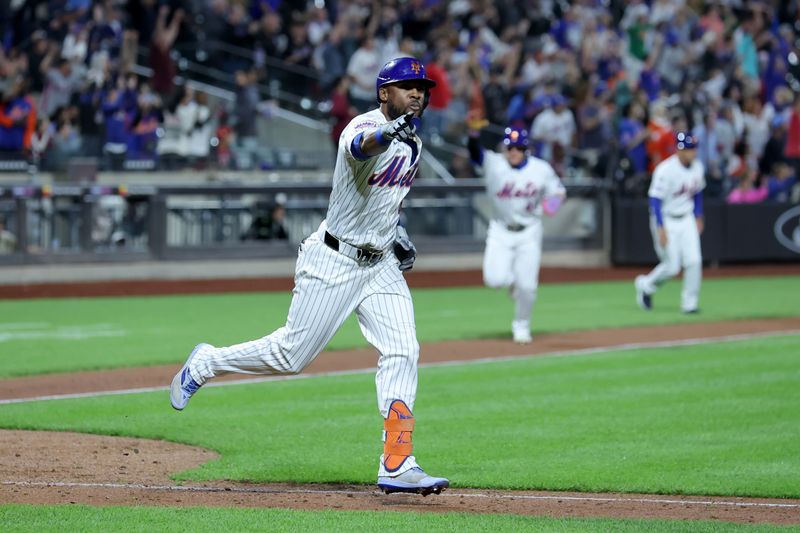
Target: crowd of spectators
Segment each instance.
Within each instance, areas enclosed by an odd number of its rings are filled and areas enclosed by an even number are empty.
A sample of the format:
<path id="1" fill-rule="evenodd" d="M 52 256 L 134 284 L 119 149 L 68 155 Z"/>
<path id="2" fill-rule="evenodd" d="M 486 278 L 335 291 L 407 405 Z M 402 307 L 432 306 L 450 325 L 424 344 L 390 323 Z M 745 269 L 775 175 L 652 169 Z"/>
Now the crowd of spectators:
<path id="1" fill-rule="evenodd" d="M 742 201 L 734 192 L 749 181 L 769 199 L 798 201 L 797 177 L 800 165 L 800 2 L 690 1 L 685 0 L 581 1 L 467 1 L 445 2 L 410 0 L 403 2 L 337 2 L 335 16 L 328 15 L 329 26 L 319 31 L 311 64 L 319 71 L 323 90 L 334 92 L 337 125 L 374 105 L 374 74 L 385 60 L 402 53 L 420 57 L 436 83 L 423 124 L 423 132 L 432 142 L 462 143 L 465 117 L 480 115 L 493 124 L 483 140 L 493 143 L 507 125 L 529 128 L 538 155 L 550 161 L 561 175 L 607 177 L 621 195 L 643 195 L 653 167 L 674 152 L 674 132 L 691 129 L 700 141 L 699 157 L 707 168 L 709 196 Z M 451 166 L 454 174 L 470 176 L 472 171 L 455 157 Z M 349 110 L 342 102 L 342 78 L 348 79 Z M 320 21 L 319 6 L 305 13 L 307 20 Z M 304 18 L 294 11 L 294 23 Z"/>
<path id="2" fill-rule="evenodd" d="M 708 195 L 738 201 L 798 199 L 797 176 L 800 171 L 800 5 L 799 1 L 587 0 L 319 0 L 311 3 L 282 0 L 200 0 L 180 2 L 152 0 L 54 0 L 5 2 L 0 20 L 4 43 L 0 55 L 3 101 L 0 110 L 0 150 L 27 150 L 34 158 L 62 158 L 76 153 L 103 154 L 112 166 L 126 159 L 153 160 L 168 168 L 184 163 L 234 166 L 231 146 L 255 148 L 258 142 L 253 120 L 259 105 L 258 83 L 278 82 L 284 91 L 332 102 L 331 121 L 335 133 L 355 114 L 375 106 L 375 75 L 386 60 L 401 54 L 419 57 L 436 83 L 421 131 L 434 147 L 463 144 L 465 118 L 479 114 L 490 121 L 484 140 L 492 143 L 507 124 L 529 128 L 537 154 L 549 160 L 562 176 L 606 176 L 620 194 L 643 195 L 653 166 L 672 153 L 675 130 L 692 130 L 699 140 L 699 156 L 708 171 Z M 175 85 L 175 48 L 194 50 L 190 58 L 227 72 L 236 88 L 236 101 L 229 109 L 211 109 L 204 95 Z M 131 74 L 137 45 L 148 48 L 152 79 Z M 473 175 L 457 151 L 450 166 L 455 175 Z M 246 51 L 233 55 L 217 42 Z"/>
<path id="3" fill-rule="evenodd" d="M 63 169 L 69 159 L 79 156 L 98 158 L 102 167 L 111 169 L 130 168 L 160 168 L 167 169 L 214 164 L 227 168 L 234 163 L 229 150 L 233 134 L 228 116 L 239 117 L 240 113 L 211 107 L 207 93 L 192 90 L 188 84 L 175 86 L 176 64 L 173 48 L 184 27 L 186 13 L 183 8 L 153 1 L 135 2 L 74 0 L 5 2 L 0 12 L 0 159 L 28 159 L 40 169 L 49 170 Z M 134 67 L 138 63 L 152 69 L 152 76 L 137 76 Z M 149 52 L 145 60 L 136 59 L 140 45 Z M 255 117 L 250 114 L 246 121 L 251 124 Z M 211 146 L 217 147 L 212 161 Z"/>

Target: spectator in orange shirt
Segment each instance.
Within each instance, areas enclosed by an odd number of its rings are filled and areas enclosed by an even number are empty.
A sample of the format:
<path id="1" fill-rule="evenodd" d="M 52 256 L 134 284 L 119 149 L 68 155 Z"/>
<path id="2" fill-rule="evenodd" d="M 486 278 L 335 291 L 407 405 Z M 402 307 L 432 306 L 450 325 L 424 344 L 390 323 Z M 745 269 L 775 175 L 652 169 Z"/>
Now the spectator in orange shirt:
<path id="1" fill-rule="evenodd" d="M 217 167 L 221 169 L 230 169 L 233 163 L 233 151 L 232 147 L 235 139 L 235 133 L 233 128 L 229 122 L 229 115 L 224 109 L 220 109 L 218 117 L 218 123 L 215 135 L 217 139 L 217 144 L 215 151 Z"/>
<path id="2" fill-rule="evenodd" d="M 450 51 L 439 49 L 434 55 L 431 61 L 426 64 L 426 71 L 429 78 L 436 82 L 436 90 L 431 91 L 428 106 L 425 110 L 425 119 L 423 123 L 423 132 L 429 135 L 443 135 L 447 129 L 446 111 L 452 99 L 452 91 L 446 61 Z"/>
<path id="3" fill-rule="evenodd" d="M 32 98 L 25 93 L 27 84 L 23 78 L 19 77 L 10 81 L 9 85 L 0 103 L 0 150 L 22 153 L 23 150 L 29 150 L 31 145 L 31 139 L 36 127 L 36 107 Z"/>
<path id="4" fill-rule="evenodd" d="M 673 154 L 675 150 L 674 138 L 675 134 L 671 123 L 667 115 L 667 111 L 666 107 L 663 103 L 657 102 L 652 105 L 650 119 L 647 126 L 649 131 L 649 135 L 646 142 L 646 149 L 648 156 L 648 172 L 652 173 L 658 164 Z"/>

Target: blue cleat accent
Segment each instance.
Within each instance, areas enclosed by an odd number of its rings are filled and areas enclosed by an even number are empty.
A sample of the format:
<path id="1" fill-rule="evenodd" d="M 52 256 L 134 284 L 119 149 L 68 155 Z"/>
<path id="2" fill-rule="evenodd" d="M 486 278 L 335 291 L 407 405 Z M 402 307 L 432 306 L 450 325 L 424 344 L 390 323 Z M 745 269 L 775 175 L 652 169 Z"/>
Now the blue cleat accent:
<path id="1" fill-rule="evenodd" d="M 212 345 L 202 343 L 195 346 L 181 370 L 174 376 L 170 388 L 170 398 L 172 407 L 177 410 L 183 410 L 192 396 L 201 386 L 192 377 L 189 371 L 189 365 L 196 354 L 202 349 Z"/>

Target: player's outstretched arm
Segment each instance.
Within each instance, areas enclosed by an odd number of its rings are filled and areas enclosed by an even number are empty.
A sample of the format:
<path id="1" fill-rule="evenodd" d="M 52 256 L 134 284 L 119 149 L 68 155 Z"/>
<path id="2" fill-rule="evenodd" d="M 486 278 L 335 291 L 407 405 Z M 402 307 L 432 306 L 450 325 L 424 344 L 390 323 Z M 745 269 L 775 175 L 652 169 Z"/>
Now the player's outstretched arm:
<path id="1" fill-rule="evenodd" d="M 414 139 L 419 122 L 419 118 L 415 117 L 414 113 L 410 112 L 402 116 L 375 129 L 359 135 L 354 139 L 352 148 L 354 154 L 362 154 L 367 157 L 372 157 L 384 152 L 395 139 L 402 141 Z"/>

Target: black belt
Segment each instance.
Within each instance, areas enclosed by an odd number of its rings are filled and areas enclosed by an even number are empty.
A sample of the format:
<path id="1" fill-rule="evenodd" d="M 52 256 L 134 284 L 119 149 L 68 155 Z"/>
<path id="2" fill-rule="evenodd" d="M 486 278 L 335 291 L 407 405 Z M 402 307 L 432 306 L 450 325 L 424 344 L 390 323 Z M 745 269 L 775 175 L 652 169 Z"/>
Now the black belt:
<path id="1" fill-rule="evenodd" d="M 374 250 L 356 247 L 338 239 L 325 230 L 324 240 L 325 244 L 333 250 L 353 259 L 363 266 L 371 266 L 377 263 L 383 258 L 384 252 L 380 250 Z"/>
<path id="2" fill-rule="evenodd" d="M 683 214 L 675 215 L 671 214 L 667 214 L 666 216 L 673 219 L 678 219 L 683 218 L 689 215 L 689 213 L 685 213 Z"/>
<path id="3" fill-rule="evenodd" d="M 508 224 L 505 226 L 508 231 L 516 232 L 520 232 L 528 227 L 527 225 L 517 224 Z"/>

